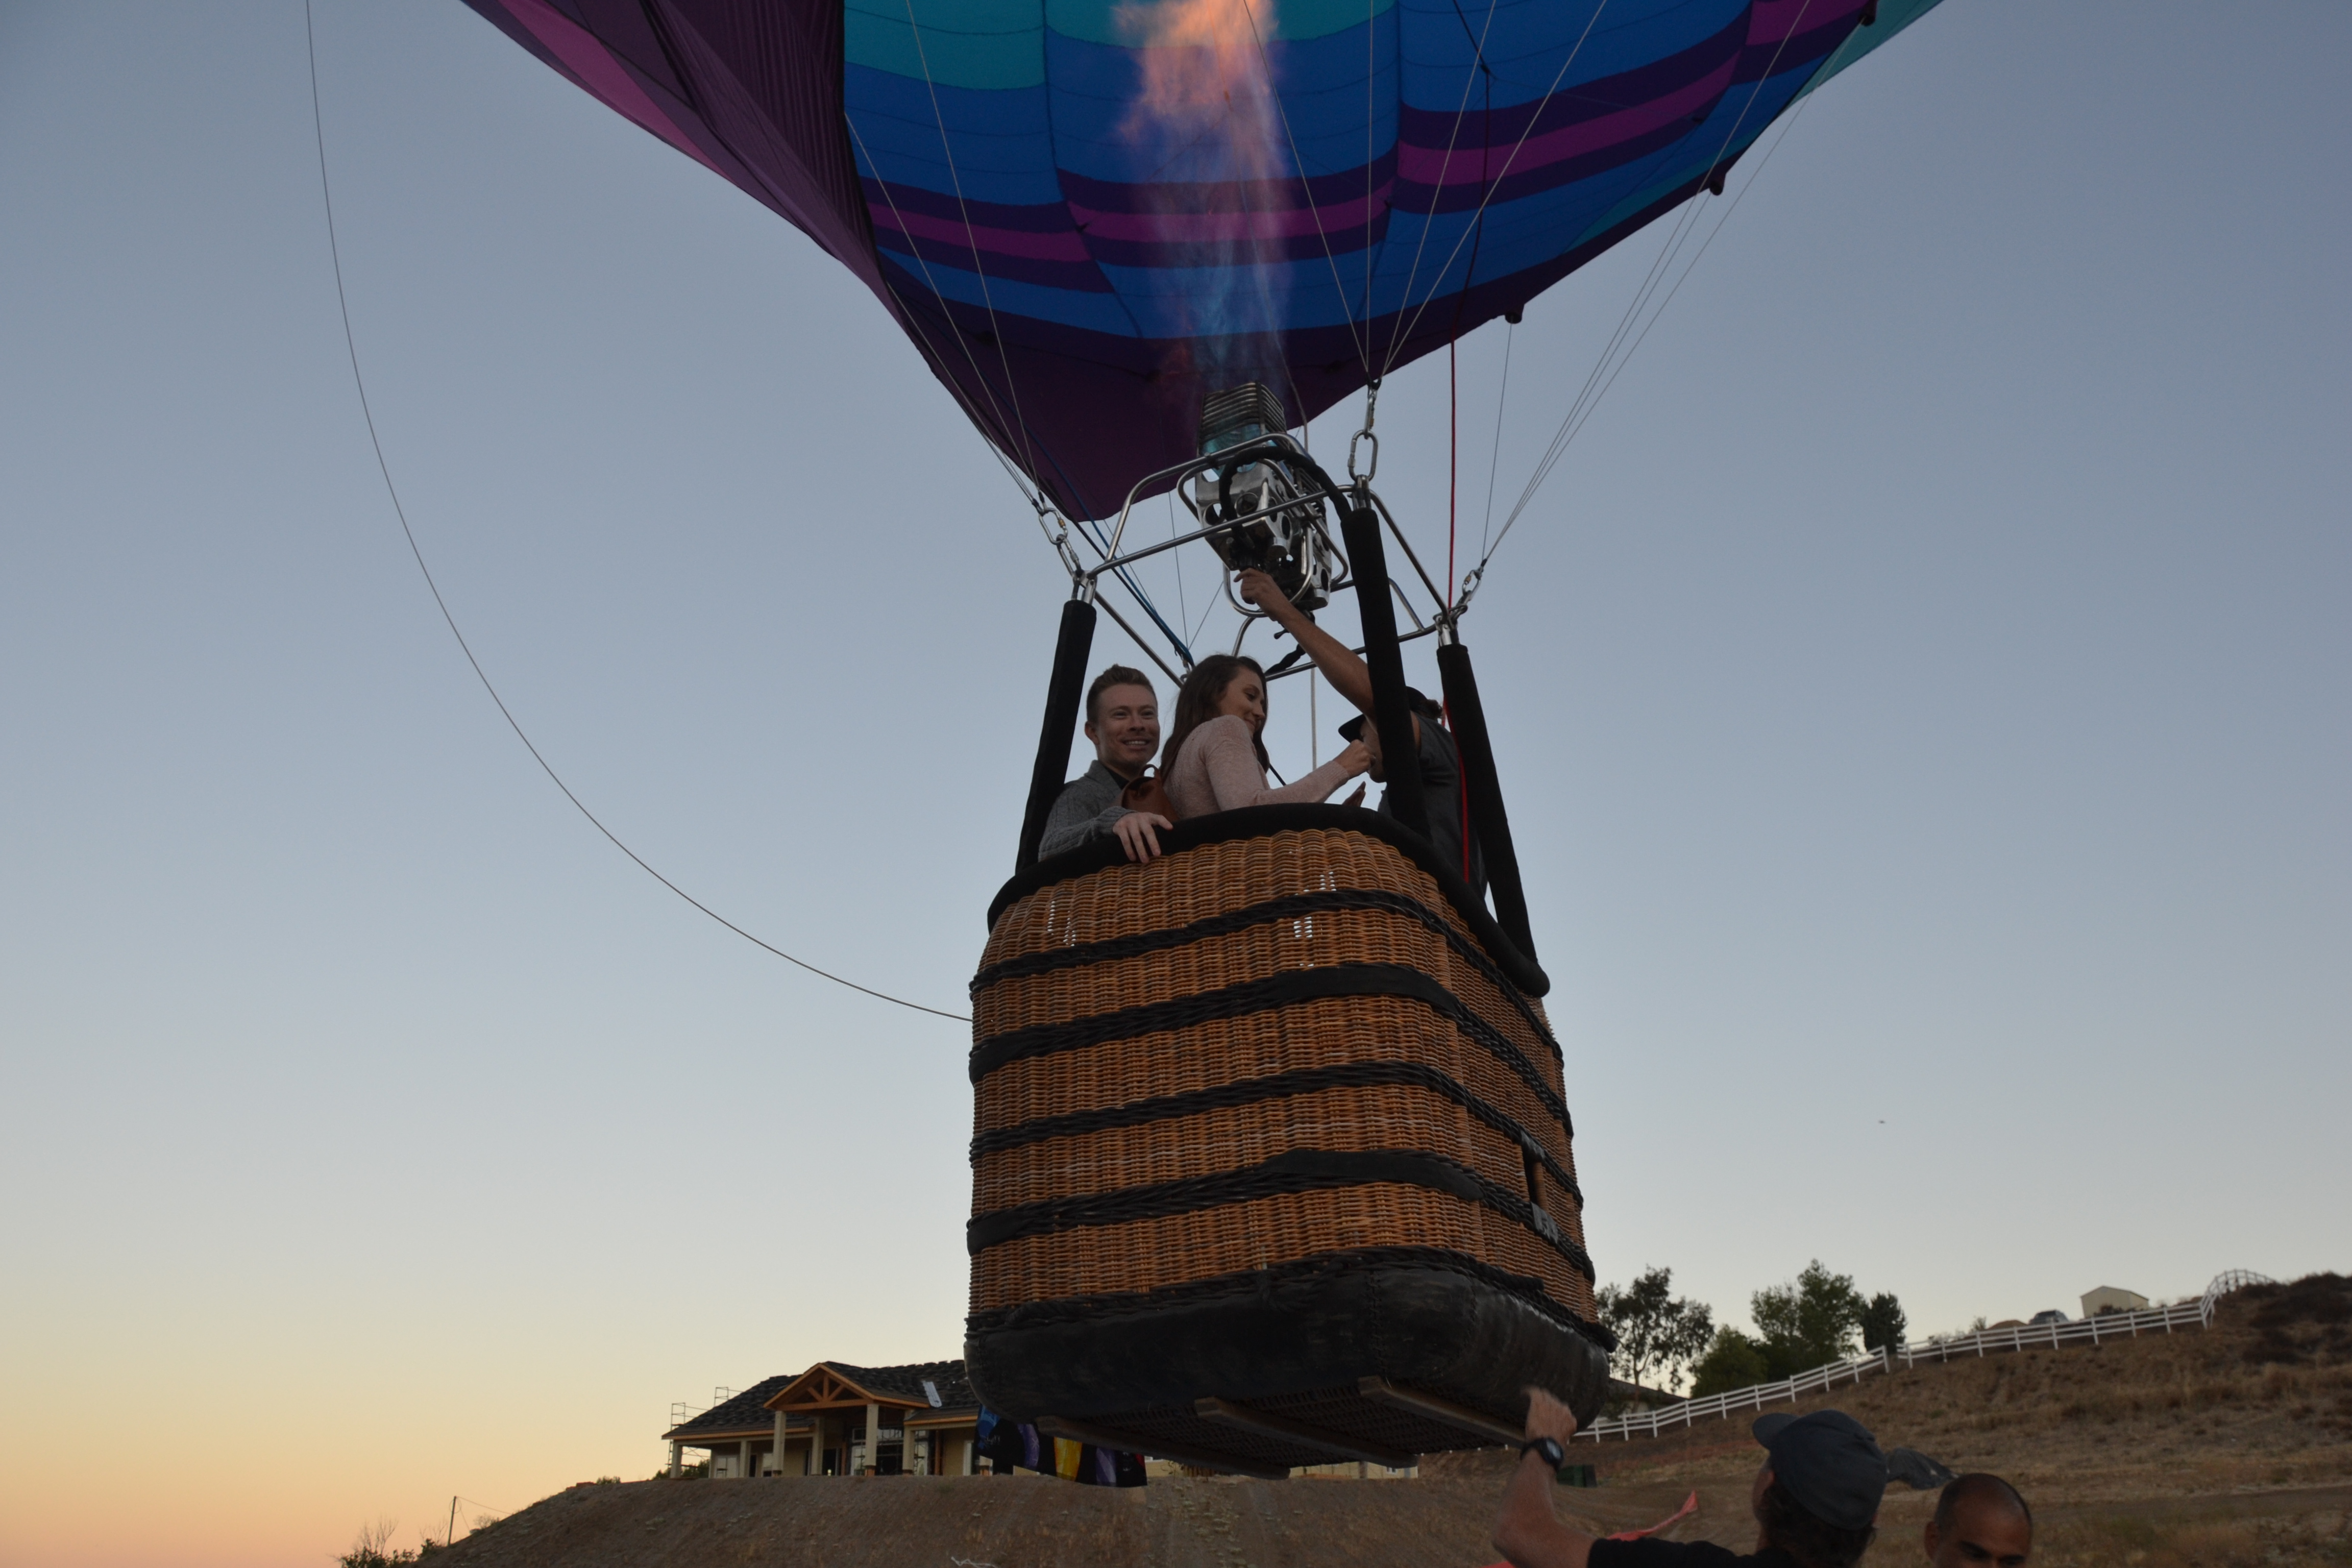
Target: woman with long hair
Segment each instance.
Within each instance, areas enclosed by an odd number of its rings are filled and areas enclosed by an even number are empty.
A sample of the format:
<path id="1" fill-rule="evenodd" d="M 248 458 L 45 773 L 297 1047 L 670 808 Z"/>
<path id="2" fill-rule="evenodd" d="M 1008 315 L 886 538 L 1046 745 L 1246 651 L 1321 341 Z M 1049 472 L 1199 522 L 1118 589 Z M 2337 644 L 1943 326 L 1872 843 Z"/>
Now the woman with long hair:
<path id="1" fill-rule="evenodd" d="M 1261 737 L 1267 711 L 1265 678 L 1262 667 L 1247 658 L 1217 653 L 1202 659 L 1188 675 L 1177 697 L 1173 724 L 1162 753 L 1161 776 L 1181 817 L 1188 818 L 1254 805 L 1322 802 L 1342 783 L 1369 770 L 1370 752 L 1361 742 L 1352 742 L 1332 760 L 1287 785 L 1269 788 L 1265 778 L 1271 764 Z"/>

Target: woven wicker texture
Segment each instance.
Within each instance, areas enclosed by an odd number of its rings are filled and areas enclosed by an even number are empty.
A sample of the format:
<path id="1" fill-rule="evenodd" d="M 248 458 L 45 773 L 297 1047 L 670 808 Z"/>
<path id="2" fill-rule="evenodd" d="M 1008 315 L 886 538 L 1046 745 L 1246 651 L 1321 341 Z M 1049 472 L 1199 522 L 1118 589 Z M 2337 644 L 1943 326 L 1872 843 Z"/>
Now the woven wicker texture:
<path id="1" fill-rule="evenodd" d="M 1343 1248 L 1392 1246 L 1441 1247 L 1541 1281 L 1551 1299 L 1588 1320 L 1594 1312 L 1590 1285 L 1555 1247 L 1492 1210 L 1446 1193 L 1397 1184 L 1377 1183 L 1350 1187 L 1292 1194 L 1178 1215 L 1018 1238 L 987 1249 L 973 1258 L 970 1309 L 975 1312 L 1073 1296 L 1141 1292 Z"/>
<path id="2" fill-rule="evenodd" d="M 1589 1321 L 1593 1315 L 1559 1051 L 1538 1005 L 1512 987 L 1430 877 L 1377 837 L 1315 828 L 1201 846 L 1141 866 L 1121 865 L 1043 887 L 1002 911 L 974 985 L 975 1216 L 1003 1216 L 975 1236 L 971 1308 L 975 1313 L 1067 1298 L 1152 1291 L 1326 1254 L 1380 1247 L 1438 1247 L 1539 1285 L 1552 1300 Z M 1225 1180 L 1277 1157 L 1388 1152 L 1442 1156 L 1486 1184 L 1459 1190 L 1344 1172 L 1341 1184 L 1274 1193 Z M 1181 1212 L 1141 1214 L 1119 1195 L 1187 1180 L 1212 1183 Z M 1087 1199 L 1052 1228 L 1013 1235 L 1003 1225 L 1038 1223 L 1005 1210 Z M 1559 1238 L 1538 1234 L 1548 1215 Z"/>
<path id="3" fill-rule="evenodd" d="M 991 1037 L 1078 1016 L 1161 1004 L 1292 971 L 1359 963 L 1400 964 L 1433 978 L 1517 1048 L 1556 1096 L 1563 1088 L 1558 1050 L 1507 998 L 1500 984 L 1458 957 L 1449 944 L 1421 923 L 1386 910 L 1349 910 L 1273 922 L 1138 957 L 1002 980 L 983 989 L 974 998 L 975 1037 Z"/>
<path id="4" fill-rule="evenodd" d="M 1402 895 L 1432 912 L 1474 950 L 1477 940 L 1427 874 L 1376 837 L 1328 829 L 1307 829 L 1207 846 L 1141 865 L 1123 865 L 1051 885 L 1007 908 L 999 918 L 982 957 L 982 973 L 1007 961 L 1055 949 L 1153 932 L 1193 923 L 1283 896 L 1352 889 L 1380 889 Z M 1526 1002 L 1541 1016 L 1540 1005 L 1528 997 Z"/>
<path id="5" fill-rule="evenodd" d="M 1523 1187 L 1522 1156 L 1516 1142 L 1475 1122 L 1460 1106 L 1427 1090 L 1408 1086 L 1336 1089 L 1046 1142 L 982 1156 L 974 1165 L 974 1212 L 984 1213 L 1018 1204 L 1201 1175 L 1251 1165 L 1292 1149 L 1370 1150 L 1402 1148 L 1446 1153 L 1500 1186 Z"/>
<path id="6" fill-rule="evenodd" d="M 1528 1082 L 1493 1052 L 1463 1038 L 1460 1029 L 1421 1005 L 1379 998 L 1318 999 L 1264 1013 L 1150 1034 L 1007 1064 L 984 1078 L 976 1093 L 976 1131 L 985 1133 L 1042 1118 L 1100 1110 L 1270 1075 L 1357 1061 L 1426 1062 L 1513 1118 L 1572 1173 L 1567 1131 Z"/>

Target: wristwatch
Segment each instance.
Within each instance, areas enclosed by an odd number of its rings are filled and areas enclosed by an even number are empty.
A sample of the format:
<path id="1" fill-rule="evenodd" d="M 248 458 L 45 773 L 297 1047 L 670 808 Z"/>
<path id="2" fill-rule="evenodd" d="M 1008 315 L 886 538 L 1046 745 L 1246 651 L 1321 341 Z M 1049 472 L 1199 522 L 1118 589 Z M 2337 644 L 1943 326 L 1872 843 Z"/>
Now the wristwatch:
<path id="1" fill-rule="evenodd" d="M 1547 1436 L 1524 1441 L 1520 1446 L 1523 1454 L 1532 1452 L 1540 1455 L 1549 1467 L 1556 1472 L 1565 1465 L 1567 1457 L 1562 1446 L 1556 1438 Z"/>

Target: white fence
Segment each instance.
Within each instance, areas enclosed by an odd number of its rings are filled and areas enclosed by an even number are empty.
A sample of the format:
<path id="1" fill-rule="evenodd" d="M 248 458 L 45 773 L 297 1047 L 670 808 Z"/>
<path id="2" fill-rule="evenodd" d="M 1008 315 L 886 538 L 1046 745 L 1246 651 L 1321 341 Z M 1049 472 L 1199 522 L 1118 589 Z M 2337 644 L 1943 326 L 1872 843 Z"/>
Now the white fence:
<path id="1" fill-rule="evenodd" d="M 1892 1363 L 1885 1352 L 1872 1352 L 1859 1358 L 1833 1363 L 1779 1382 L 1760 1384 L 1678 1403 L 1662 1409 L 1601 1420 L 1576 1433 L 1576 1439 L 1599 1441 L 1610 1437 L 1632 1438 L 1635 1435 L 1654 1436 L 1667 1428 L 1688 1426 L 1704 1417 L 1727 1418 L 1733 1413 L 1800 1398 L 1802 1394 L 1825 1390 L 1840 1383 L 1859 1383 L 1864 1375 L 1892 1371 Z"/>
<path id="2" fill-rule="evenodd" d="M 1864 1376 L 1959 1357 L 2073 1343 L 2095 1344 L 2147 1332 L 2172 1332 L 2177 1327 L 2209 1325 L 2217 1301 L 2226 1293 L 2247 1285 L 2274 1283 L 2266 1277 L 2248 1270 L 2230 1270 L 2215 1277 L 2200 1300 L 2126 1313 L 2118 1312 L 2081 1320 L 1985 1330 L 1914 1346 L 1906 1344 L 1831 1363 L 1783 1380 L 1685 1401 L 1661 1409 L 1601 1420 L 1576 1434 L 1577 1440 L 1632 1439 L 1635 1435 L 1656 1436 L 1662 1431 L 1801 1397 L 1842 1384 L 1859 1384 Z"/>

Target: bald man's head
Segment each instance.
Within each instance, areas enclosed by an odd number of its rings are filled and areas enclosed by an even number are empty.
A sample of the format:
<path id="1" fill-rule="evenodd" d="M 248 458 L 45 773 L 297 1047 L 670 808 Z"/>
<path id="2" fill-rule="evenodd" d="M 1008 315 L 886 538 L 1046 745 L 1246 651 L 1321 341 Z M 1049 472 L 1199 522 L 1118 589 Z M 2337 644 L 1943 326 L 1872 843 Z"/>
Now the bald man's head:
<path id="1" fill-rule="evenodd" d="M 1960 1476 L 1942 1489 L 1934 1516 L 1925 1530 L 1925 1552 L 1935 1568 L 2021 1568 L 2030 1556 L 2032 1529 L 2031 1511 L 2021 1493 L 2005 1479 L 1984 1472 Z"/>

